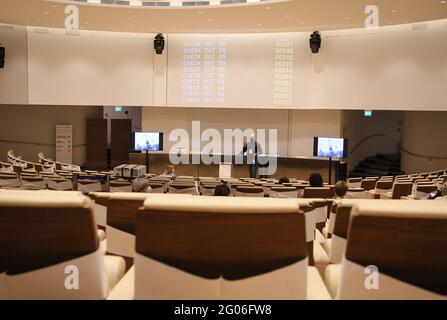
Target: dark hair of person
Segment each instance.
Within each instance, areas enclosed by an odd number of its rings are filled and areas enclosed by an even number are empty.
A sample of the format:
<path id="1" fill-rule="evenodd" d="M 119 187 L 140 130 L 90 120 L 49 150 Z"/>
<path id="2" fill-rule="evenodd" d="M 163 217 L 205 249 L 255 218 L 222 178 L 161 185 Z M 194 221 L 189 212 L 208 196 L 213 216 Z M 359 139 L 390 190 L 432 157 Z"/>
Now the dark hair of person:
<path id="1" fill-rule="evenodd" d="M 230 192 L 230 189 L 227 184 L 221 184 L 216 186 L 214 195 L 217 196 L 229 196 Z"/>
<path id="2" fill-rule="evenodd" d="M 288 177 L 284 176 L 279 179 L 279 184 L 288 183 L 290 183 L 290 179 Z"/>
<path id="3" fill-rule="evenodd" d="M 335 192 L 336 196 L 341 198 L 345 197 L 348 191 L 348 185 L 346 181 L 339 181 L 335 184 L 334 189 L 335 187 Z"/>
<path id="4" fill-rule="evenodd" d="M 309 178 L 309 183 L 310 187 L 323 187 L 323 179 L 320 173 L 316 172 L 314 173 L 312 173 Z"/>

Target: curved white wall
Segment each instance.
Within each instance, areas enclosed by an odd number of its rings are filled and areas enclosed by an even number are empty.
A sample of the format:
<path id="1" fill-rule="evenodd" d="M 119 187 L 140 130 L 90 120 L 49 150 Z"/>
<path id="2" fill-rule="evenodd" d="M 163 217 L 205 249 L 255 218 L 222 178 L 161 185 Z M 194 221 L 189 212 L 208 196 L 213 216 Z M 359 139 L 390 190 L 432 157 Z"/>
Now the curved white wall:
<path id="1" fill-rule="evenodd" d="M 205 38 L 226 43 L 225 60 L 225 103 L 211 105 L 194 103 L 186 107 L 297 109 L 447 110 L 447 101 L 445 97 L 445 84 L 447 80 L 447 20 L 422 24 L 416 28 L 410 25 L 386 27 L 375 30 L 364 29 L 323 32 L 322 47 L 318 55 L 311 55 L 307 41 L 308 33 L 189 35 L 171 35 L 172 42 L 170 47 L 170 34 L 166 35 L 167 45 L 162 56 L 155 55 L 152 46 L 152 35 L 81 31 L 74 35 L 58 29 L 29 28 L 25 35 L 22 27 L 7 31 L 0 30 L 1 35 L 5 34 L 7 51 L 6 68 L 0 71 L 0 103 L 24 103 L 35 104 L 153 106 L 177 107 L 182 106 L 179 96 L 184 82 L 184 40 L 200 40 Z M 292 82 L 279 90 L 292 90 L 292 100 L 290 104 L 276 103 L 272 96 L 276 93 L 274 77 L 283 70 L 275 71 L 278 63 L 291 62 Z M 293 44 L 293 61 L 285 60 L 278 56 L 278 42 L 284 39 Z"/>
<path id="2" fill-rule="evenodd" d="M 405 112 L 403 117 L 402 144 L 403 148 L 415 154 L 432 157 L 442 157 L 445 159 L 428 159 L 410 155 L 402 151 L 402 166 L 404 171 L 409 174 L 416 173 L 447 169 L 447 145 L 446 136 L 447 112 Z"/>

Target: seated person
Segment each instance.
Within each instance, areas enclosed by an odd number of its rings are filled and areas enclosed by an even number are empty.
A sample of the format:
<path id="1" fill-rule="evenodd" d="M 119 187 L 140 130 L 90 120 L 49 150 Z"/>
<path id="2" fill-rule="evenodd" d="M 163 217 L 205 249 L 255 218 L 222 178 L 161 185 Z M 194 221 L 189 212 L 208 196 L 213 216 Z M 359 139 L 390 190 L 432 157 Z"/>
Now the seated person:
<path id="1" fill-rule="evenodd" d="M 224 196 L 226 197 L 230 195 L 230 189 L 227 184 L 221 184 L 216 186 L 214 196 Z"/>
<path id="2" fill-rule="evenodd" d="M 290 183 L 290 179 L 288 177 L 284 176 L 279 179 L 279 184 Z"/>
<path id="3" fill-rule="evenodd" d="M 347 194 L 348 190 L 348 183 L 345 181 L 338 181 L 335 185 L 335 192 L 336 198 L 341 199 L 345 198 Z"/>
<path id="4" fill-rule="evenodd" d="M 165 169 L 162 175 L 166 176 L 170 176 L 172 180 L 175 180 L 176 177 L 175 168 L 173 165 L 167 165 L 165 168 Z"/>
<path id="5" fill-rule="evenodd" d="M 323 179 L 320 173 L 316 172 L 314 173 L 312 173 L 309 178 L 309 186 L 312 187 L 323 187 Z"/>
<path id="6" fill-rule="evenodd" d="M 150 185 L 149 186 L 149 181 L 148 179 L 143 177 L 141 177 L 134 179 L 132 182 L 132 188 L 133 192 L 147 193 L 151 193 L 152 191 L 152 189 Z"/>
<path id="7" fill-rule="evenodd" d="M 445 179 L 443 184 L 441 188 L 437 191 L 433 193 L 428 196 L 428 200 L 447 200 L 447 179 Z"/>

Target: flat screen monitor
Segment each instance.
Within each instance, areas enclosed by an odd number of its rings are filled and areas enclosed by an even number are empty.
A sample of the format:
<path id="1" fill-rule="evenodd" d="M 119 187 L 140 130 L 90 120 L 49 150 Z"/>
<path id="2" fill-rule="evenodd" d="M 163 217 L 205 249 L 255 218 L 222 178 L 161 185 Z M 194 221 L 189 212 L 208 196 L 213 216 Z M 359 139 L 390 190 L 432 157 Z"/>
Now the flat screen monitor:
<path id="1" fill-rule="evenodd" d="M 134 143 L 134 147 L 135 151 L 162 151 L 163 149 L 163 133 L 159 132 L 138 132 L 136 133 L 135 134 Z"/>
<path id="2" fill-rule="evenodd" d="M 348 153 L 348 140 L 343 138 L 316 137 L 314 139 L 314 156 L 318 157 L 337 158 L 346 158 Z"/>

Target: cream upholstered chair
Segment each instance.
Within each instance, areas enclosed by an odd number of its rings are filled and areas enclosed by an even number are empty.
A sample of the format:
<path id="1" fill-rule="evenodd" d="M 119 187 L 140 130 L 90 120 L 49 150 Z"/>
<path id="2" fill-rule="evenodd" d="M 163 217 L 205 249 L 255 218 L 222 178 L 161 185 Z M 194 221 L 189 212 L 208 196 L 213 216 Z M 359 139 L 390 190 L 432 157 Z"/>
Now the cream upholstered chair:
<path id="1" fill-rule="evenodd" d="M 174 183 L 170 183 L 168 188 L 168 192 L 172 194 L 184 194 L 199 195 L 199 191 L 197 185 L 193 182 L 172 182 Z"/>
<path id="2" fill-rule="evenodd" d="M 107 252 L 124 257 L 132 258 L 135 250 L 135 236 L 136 220 L 139 208 L 143 206 L 144 201 L 149 198 L 165 198 L 171 201 L 192 197 L 190 194 L 136 193 L 110 193 L 109 195 L 95 201 L 107 208 L 106 217 Z"/>
<path id="3" fill-rule="evenodd" d="M 304 188 L 303 198 L 326 199 L 332 199 L 334 196 L 333 190 L 329 187 L 321 187 L 319 188 L 311 187 Z M 316 218 L 317 228 L 321 231 L 325 224 L 328 217 L 328 204 L 326 201 L 326 206 L 321 207 L 317 209 L 317 214 Z"/>
<path id="4" fill-rule="evenodd" d="M 149 184 L 149 185 L 151 188 L 151 193 L 154 193 L 161 194 L 165 193 L 165 184 L 161 182 L 150 181 Z"/>
<path id="5" fill-rule="evenodd" d="M 365 197 L 365 191 L 364 189 L 359 187 L 360 188 L 349 188 L 346 197 L 352 199 L 364 199 Z"/>
<path id="6" fill-rule="evenodd" d="M 435 192 L 438 188 L 439 187 L 435 184 L 426 184 L 428 185 L 422 184 L 418 184 L 416 187 L 414 198 L 417 199 L 422 200 L 426 199 L 429 195 L 430 193 Z"/>
<path id="7" fill-rule="evenodd" d="M 360 178 L 349 178 L 348 181 L 348 187 L 351 188 L 360 188 L 361 186 L 362 180 L 364 179 Z"/>
<path id="8" fill-rule="evenodd" d="M 447 246 L 447 206 L 443 204 L 438 204 L 434 201 L 398 201 L 380 201 L 359 203 L 353 206 L 345 256 L 340 265 L 329 265 L 326 271 L 326 282 L 332 294 L 339 299 L 447 299 L 447 255 L 441 254 Z"/>
<path id="9" fill-rule="evenodd" d="M 28 176 L 22 175 L 21 178 L 21 187 L 22 189 L 35 190 L 39 190 L 46 189 L 47 185 L 47 184 L 44 178 L 35 176 Z"/>
<path id="10" fill-rule="evenodd" d="M 130 182 L 123 180 L 118 179 L 110 182 L 110 192 L 132 192 L 132 187 Z"/>
<path id="11" fill-rule="evenodd" d="M 237 186 L 235 194 L 236 197 L 264 197 L 264 190 L 262 187 L 252 186 Z"/>
<path id="12" fill-rule="evenodd" d="M 53 178 L 48 177 L 47 179 L 46 177 L 47 183 L 47 188 L 50 190 L 66 191 L 73 190 L 73 184 L 72 180 L 60 177 L 51 177 Z"/>
<path id="13" fill-rule="evenodd" d="M 206 196 L 214 196 L 216 187 L 219 184 L 213 183 L 209 183 L 211 184 L 205 183 L 200 186 L 201 191 L 201 195 Z"/>
<path id="14" fill-rule="evenodd" d="M 270 194 L 268 195 L 272 198 L 298 198 L 298 191 L 296 187 L 283 187 L 280 186 L 276 187 L 272 187 L 270 190 Z"/>
<path id="15" fill-rule="evenodd" d="M 371 199 L 380 199 L 380 195 L 387 192 L 391 190 L 393 186 L 393 180 L 378 180 L 375 186 L 375 189 L 367 191 L 366 192 L 365 194 L 366 198 Z"/>
<path id="16" fill-rule="evenodd" d="M 15 173 L 1 173 L 0 176 L 0 188 L 19 188 L 21 187 L 21 183 L 19 178 L 17 174 Z"/>
<path id="17" fill-rule="evenodd" d="M 125 270 L 124 260 L 118 257 L 106 256 L 100 245 L 92 212 L 91 201 L 87 197 L 74 193 L 58 193 L 56 197 L 52 191 L 24 191 L 8 194 L 0 193 L 0 271 L 0 298 L 9 299 L 105 299 L 108 293 L 123 275 Z M 71 284 L 70 274 L 79 276 L 79 289 L 71 290 L 66 286 Z"/>
<path id="18" fill-rule="evenodd" d="M 305 241 L 305 217 L 298 209 L 297 203 L 288 199 L 269 199 L 194 197 L 175 202 L 160 198 L 148 198 L 144 205 L 145 209 L 137 218 L 137 235 L 135 265 L 111 294 L 110 299 L 183 299 L 188 300 L 205 299 L 209 300 L 228 299 L 328 299 L 329 295 L 316 269 L 307 265 L 307 251 Z"/>
<path id="19" fill-rule="evenodd" d="M 380 197 L 382 199 L 391 199 L 398 200 L 402 197 L 408 196 L 412 194 L 413 184 L 410 182 L 395 182 L 392 189 L 390 192 L 381 194 Z"/>
<path id="20" fill-rule="evenodd" d="M 362 180 L 360 187 L 366 191 L 372 190 L 375 189 L 375 184 L 376 186 L 377 180 L 375 179 L 367 178 Z"/>
<path id="21" fill-rule="evenodd" d="M 88 179 L 81 179 L 77 181 L 77 190 L 82 192 L 85 193 L 94 192 L 98 192 L 102 191 L 102 187 L 100 182 L 98 180 Z"/>

